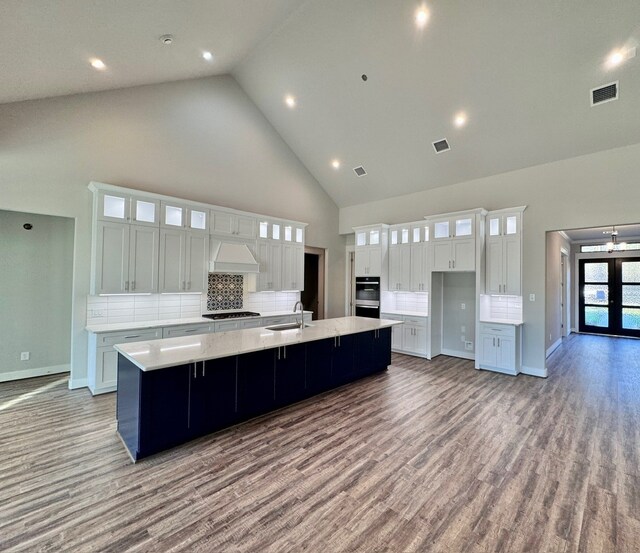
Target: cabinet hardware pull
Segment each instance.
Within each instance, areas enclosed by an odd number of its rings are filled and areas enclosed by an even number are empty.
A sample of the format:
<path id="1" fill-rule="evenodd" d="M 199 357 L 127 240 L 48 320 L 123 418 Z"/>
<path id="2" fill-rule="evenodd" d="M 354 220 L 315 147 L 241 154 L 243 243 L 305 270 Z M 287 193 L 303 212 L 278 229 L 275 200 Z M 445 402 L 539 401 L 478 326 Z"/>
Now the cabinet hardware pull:
<path id="1" fill-rule="evenodd" d="M 338 336 L 338 347 L 341 347 L 341 336 Z"/>
<path id="2" fill-rule="evenodd" d="M 496 343 L 495 342 L 495 336 L 493 339 L 493 345 L 495 348 Z"/>
<path id="3" fill-rule="evenodd" d="M 182 281 L 182 288 L 184 291 L 185 287 L 185 281 Z"/>
<path id="4" fill-rule="evenodd" d="M 190 291 L 191 287 L 191 281 L 188 281 L 187 284 L 187 289 L 189 289 Z"/>
<path id="5" fill-rule="evenodd" d="M 277 359 L 280 360 L 281 356 L 280 351 L 280 347 L 278 347 L 277 352 Z"/>
<path id="6" fill-rule="evenodd" d="M 140 335 L 132 335 L 128 336 L 125 336 L 124 339 L 131 339 L 140 337 Z"/>
<path id="7" fill-rule="evenodd" d="M 193 376 L 195 380 L 197 378 L 197 374 L 196 363 L 194 363 L 193 368 Z"/>
<path id="8" fill-rule="evenodd" d="M 194 332 L 198 329 L 187 329 L 183 331 L 186 333 Z"/>
<path id="9" fill-rule="evenodd" d="M 135 290 L 135 281 L 131 281 L 131 289 L 132 291 Z"/>
<path id="10" fill-rule="evenodd" d="M 128 291 L 129 287 L 129 281 L 125 281 L 124 287 L 125 291 Z"/>
<path id="11" fill-rule="evenodd" d="M 202 361 L 202 376 L 205 377 L 206 372 L 206 368 L 205 363 L 206 362 Z"/>
<path id="12" fill-rule="evenodd" d="M 497 344 L 499 348 L 500 346 L 500 338 L 497 338 Z"/>
<path id="13" fill-rule="evenodd" d="M 284 359 L 286 359 L 286 346 L 283 347 Z"/>

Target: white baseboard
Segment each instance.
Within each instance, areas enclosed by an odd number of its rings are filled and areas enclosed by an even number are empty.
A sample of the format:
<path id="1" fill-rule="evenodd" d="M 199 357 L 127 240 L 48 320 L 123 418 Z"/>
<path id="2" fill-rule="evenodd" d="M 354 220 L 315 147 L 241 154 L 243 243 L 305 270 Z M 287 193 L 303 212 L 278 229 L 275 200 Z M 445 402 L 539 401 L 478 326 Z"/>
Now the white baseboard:
<path id="1" fill-rule="evenodd" d="M 520 372 L 523 374 L 544 378 L 548 378 L 548 371 L 546 367 L 542 369 L 530 367 L 522 366 Z"/>
<path id="2" fill-rule="evenodd" d="M 478 368 L 479 370 L 483 370 L 495 372 L 512 376 L 515 376 L 519 373 L 514 369 L 506 369 L 494 367 L 485 367 L 479 366 Z"/>
<path id="3" fill-rule="evenodd" d="M 65 365 L 60 365 L 14 371 L 6 373 L 0 373 L 0 382 L 19 380 L 53 374 L 66 373 L 70 372 L 70 364 L 63 364 Z"/>
<path id="4" fill-rule="evenodd" d="M 88 378 L 72 379 L 70 377 L 69 384 L 69 389 L 77 389 L 85 387 L 89 386 L 88 385 Z"/>
<path id="5" fill-rule="evenodd" d="M 549 357 L 562 343 L 562 338 L 560 338 L 553 343 L 546 351 L 546 357 Z"/>
<path id="6" fill-rule="evenodd" d="M 445 349 L 443 348 L 440 353 L 443 355 L 455 357 L 462 358 L 470 360 L 475 361 L 475 354 L 472 352 L 466 352 L 455 350 Z"/>

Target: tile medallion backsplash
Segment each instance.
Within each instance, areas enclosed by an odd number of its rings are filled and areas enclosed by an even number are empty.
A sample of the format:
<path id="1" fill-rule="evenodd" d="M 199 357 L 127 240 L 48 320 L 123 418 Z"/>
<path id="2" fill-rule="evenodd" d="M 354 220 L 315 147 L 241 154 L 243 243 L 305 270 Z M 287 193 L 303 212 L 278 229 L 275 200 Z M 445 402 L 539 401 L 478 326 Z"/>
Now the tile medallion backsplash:
<path id="1" fill-rule="evenodd" d="M 243 275 L 209 273 L 208 283 L 207 308 L 209 311 L 233 309 L 243 309 Z"/>

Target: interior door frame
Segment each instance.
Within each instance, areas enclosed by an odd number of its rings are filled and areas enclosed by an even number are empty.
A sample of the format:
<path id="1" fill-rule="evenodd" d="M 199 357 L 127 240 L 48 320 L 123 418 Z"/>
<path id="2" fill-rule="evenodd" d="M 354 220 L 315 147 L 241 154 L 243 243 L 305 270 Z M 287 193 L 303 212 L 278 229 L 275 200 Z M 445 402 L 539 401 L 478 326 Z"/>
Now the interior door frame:
<path id="1" fill-rule="evenodd" d="M 326 250 L 323 248 L 314 247 L 305 245 L 304 252 L 318 256 L 318 309 L 317 318 L 320 320 L 325 318 L 325 314 L 327 310 L 326 301 L 326 276 L 327 272 L 325 267 L 326 263 Z"/>

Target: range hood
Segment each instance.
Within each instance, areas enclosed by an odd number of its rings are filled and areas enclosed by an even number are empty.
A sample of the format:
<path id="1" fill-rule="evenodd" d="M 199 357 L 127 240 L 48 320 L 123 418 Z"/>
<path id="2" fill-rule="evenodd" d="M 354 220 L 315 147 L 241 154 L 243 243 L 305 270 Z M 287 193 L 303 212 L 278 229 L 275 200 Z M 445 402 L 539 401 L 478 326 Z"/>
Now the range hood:
<path id="1" fill-rule="evenodd" d="M 259 265 L 246 243 L 228 241 L 212 240 L 210 253 L 211 253 L 209 272 L 218 273 L 259 273 Z"/>

